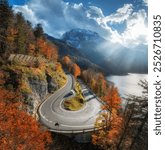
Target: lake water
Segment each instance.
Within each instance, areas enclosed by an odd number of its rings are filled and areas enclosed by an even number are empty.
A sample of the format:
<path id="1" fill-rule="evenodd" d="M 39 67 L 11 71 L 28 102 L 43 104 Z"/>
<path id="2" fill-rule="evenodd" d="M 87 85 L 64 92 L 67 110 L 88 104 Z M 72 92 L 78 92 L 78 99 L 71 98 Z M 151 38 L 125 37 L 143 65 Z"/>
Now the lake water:
<path id="1" fill-rule="evenodd" d="M 144 79 L 148 81 L 148 74 L 127 74 L 129 75 L 121 76 L 108 76 L 107 79 L 108 80 L 114 83 L 115 83 L 115 85 L 118 89 L 121 96 L 126 96 L 124 95 L 128 94 L 126 95 L 131 94 L 138 96 L 142 95 L 142 90 L 144 89 L 140 86 L 138 84 L 140 80 L 144 80 Z"/>

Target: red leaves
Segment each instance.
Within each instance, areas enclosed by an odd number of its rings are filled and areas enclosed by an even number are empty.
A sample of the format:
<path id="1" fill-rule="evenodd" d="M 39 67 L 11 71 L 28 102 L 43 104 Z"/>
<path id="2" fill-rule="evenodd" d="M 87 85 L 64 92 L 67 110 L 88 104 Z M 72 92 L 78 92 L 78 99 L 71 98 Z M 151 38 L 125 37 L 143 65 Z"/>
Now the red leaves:
<path id="1" fill-rule="evenodd" d="M 0 100 L 5 102 L 8 103 L 12 103 L 13 101 L 13 103 L 17 101 L 17 102 L 22 98 L 18 91 L 15 92 L 7 90 L 0 88 Z"/>
<path id="2" fill-rule="evenodd" d="M 71 59 L 67 56 L 64 56 L 62 60 L 63 64 L 68 67 L 69 67 L 70 63 L 71 65 L 72 63 Z"/>
<path id="3" fill-rule="evenodd" d="M 81 74 L 81 70 L 79 66 L 77 64 L 73 64 L 72 71 L 73 74 L 76 79 L 77 77 L 78 76 Z"/>
<path id="4" fill-rule="evenodd" d="M 110 115 L 112 115 L 111 120 L 111 130 L 109 130 L 108 134 L 108 138 L 116 140 L 118 140 L 118 138 L 121 132 L 122 128 L 123 121 L 122 117 L 118 115 L 114 112 Z"/>
<path id="5" fill-rule="evenodd" d="M 101 126 L 105 125 L 108 127 L 104 130 L 100 130 L 96 133 L 92 135 L 92 140 L 93 144 L 98 145 L 103 148 L 106 149 L 115 149 L 116 146 L 121 133 L 122 127 L 122 117 L 120 117 L 119 112 L 119 111 L 121 107 L 121 99 L 117 88 L 112 85 L 109 85 L 104 76 L 102 73 L 97 73 L 92 70 L 88 69 L 89 70 L 84 70 L 82 73 L 82 78 L 99 97 L 106 102 L 106 105 L 102 106 L 102 109 L 105 110 L 109 110 L 110 112 L 109 116 L 101 114 L 100 115 L 97 119 L 96 122 L 96 126 Z"/>
<path id="6" fill-rule="evenodd" d="M 72 62 L 72 61 L 68 56 L 64 56 L 62 60 L 63 65 L 70 71 L 68 72 L 71 72 L 74 76 L 76 79 L 79 75 L 80 77 L 81 71 L 81 70 L 79 66 L 77 64 Z"/>
<path id="7" fill-rule="evenodd" d="M 56 46 L 52 44 L 47 42 L 47 41 L 41 38 L 37 40 L 37 45 L 41 54 L 43 54 L 47 59 L 57 61 L 58 55 L 58 51 L 57 47 L 54 47 Z"/>
<path id="8" fill-rule="evenodd" d="M 43 131 L 42 131 L 40 126 L 34 118 L 33 118 L 24 111 L 22 109 L 22 104 L 15 101 L 19 97 L 15 97 L 14 93 L 3 89 L 0 89 L 0 139 L 0 149 L 31 149 L 40 150 L 45 149 L 46 145 L 51 143 L 51 137 L 50 133 Z"/>
<path id="9" fill-rule="evenodd" d="M 120 106 L 121 104 L 121 100 L 120 96 L 118 92 L 118 89 L 112 85 L 109 85 L 109 84 L 106 80 L 103 74 L 101 73 L 97 73 L 93 71 L 88 69 L 89 70 L 84 70 L 81 75 L 83 79 L 97 95 L 103 100 L 107 103 L 106 109 L 107 108 L 111 109 L 114 108 L 117 110 L 118 110 L 122 107 Z M 105 110 L 105 107 L 104 108 Z"/>
<path id="10" fill-rule="evenodd" d="M 112 86 L 108 88 L 106 93 L 104 97 L 103 98 L 105 102 L 106 100 L 106 102 L 110 108 L 115 108 L 117 110 L 121 108 L 120 104 L 121 106 L 121 99 L 119 95 L 118 90 L 116 87 Z"/>

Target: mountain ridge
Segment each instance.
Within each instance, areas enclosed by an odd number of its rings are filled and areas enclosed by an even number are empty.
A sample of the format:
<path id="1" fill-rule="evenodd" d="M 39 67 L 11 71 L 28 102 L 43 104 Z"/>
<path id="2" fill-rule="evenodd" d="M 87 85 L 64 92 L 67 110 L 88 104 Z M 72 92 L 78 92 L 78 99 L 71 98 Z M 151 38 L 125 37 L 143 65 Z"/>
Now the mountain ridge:
<path id="1" fill-rule="evenodd" d="M 66 55 L 70 55 L 72 57 L 77 58 L 73 60 L 77 62 L 81 67 L 85 65 L 82 65 L 82 61 L 77 61 L 80 60 L 84 60 L 83 62 L 86 62 L 85 69 L 89 67 L 89 62 L 91 62 L 93 67 L 94 65 L 98 69 L 100 69 L 106 74 L 118 74 L 120 75 L 130 73 L 147 73 L 148 71 L 148 59 L 147 55 L 148 55 L 147 49 L 145 46 L 139 47 L 137 47 L 137 50 L 132 50 L 125 47 L 121 45 L 119 49 L 114 50 L 113 47 L 115 45 L 110 45 L 110 43 L 102 37 L 96 32 L 91 31 L 89 30 L 76 28 L 71 30 L 64 33 L 60 39 L 56 39 L 47 35 L 48 39 L 53 42 L 60 47 L 59 54 L 63 55 L 62 56 Z M 105 44 L 109 45 L 105 48 L 104 46 Z M 107 50 L 108 52 L 110 54 L 107 54 Z"/>
<path id="2" fill-rule="evenodd" d="M 103 71 L 103 69 L 99 66 L 88 59 L 87 59 L 85 55 L 80 52 L 82 51 L 80 51 L 76 48 L 69 44 L 65 41 L 61 39 L 57 39 L 47 34 L 45 34 L 46 38 L 53 43 L 58 46 L 59 52 L 58 50 L 59 54 L 60 58 L 61 58 L 65 56 L 70 56 L 73 61 L 78 64 L 81 68 L 86 69 L 91 68 L 97 71 Z"/>

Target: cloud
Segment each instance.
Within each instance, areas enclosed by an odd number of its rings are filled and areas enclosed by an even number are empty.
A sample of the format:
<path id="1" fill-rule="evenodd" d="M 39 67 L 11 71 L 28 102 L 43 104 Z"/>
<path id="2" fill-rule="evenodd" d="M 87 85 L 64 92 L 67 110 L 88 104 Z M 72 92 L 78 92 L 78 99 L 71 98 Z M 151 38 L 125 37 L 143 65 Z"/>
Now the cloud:
<path id="1" fill-rule="evenodd" d="M 119 34 L 116 29 L 115 32 L 114 30 L 111 36 L 113 44 L 114 43 L 119 43 L 125 46 L 126 47 L 132 48 L 137 46 L 141 44 L 147 45 L 147 32 L 148 34 L 147 25 L 147 15 L 145 11 L 145 10 L 142 9 L 137 12 L 135 12 L 131 15 L 128 18 L 126 24 L 126 28 L 123 33 Z"/>
<path id="2" fill-rule="evenodd" d="M 92 18 L 90 19 L 99 18 L 101 17 L 102 19 L 104 16 L 104 15 L 101 9 L 95 6 L 89 6 L 89 9 L 87 11 L 87 17 Z"/>
<path id="3" fill-rule="evenodd" d="M 129 16 L 130 16 L 133 11 L 133 5 L 131 4 L 124 4 L 124 6 L 123 7 L 118 9 L 116 12 L 117 13 L 110 14 L 112 15 L 107 16 L 103 19 L 105 23 L 106 22 L 117 23 L 121 23 L 126 20 L 127 20 Z"/>
<path id="4" fill-rule="evenodd" d="M 36 24 L 39 23 L 39 22 L 45 26 L 47 26 L 47 21 L 43 19 L 39 19 L 36 17 L 34 12 L 30 9 L 28 5 L 21 6 L 21 7 L 16 5 L 13 7 L 16 13 L 19 12 L 23 12 L 24 17 L 30 21 L 34 23 L 32 24 Z"/>
<path id="5" fill-rule="evenodd" d="M 146 6 L 148 6 L 148 0 L 143 0 L 143 4 Z"/>
<path id="6" fill-rule="evenodd" d="M 133 4 L 125 4 L 120 8 L 113 13 L 107 16 L 106 17 L 100 7 L 92 6 L 86 7 L 81 3 L 73 3 L 65 2 L 62 0 L 30 0 L 26 5 L 20 6 L 14 6 L 13 8 L 15 12 L 21 11 L 27 20 L 31 21 L 33 25 L 40 23 L 43 25 L 45 32 L 57 38 L 58 38 L 64 33 L 74 28 L 82 28 L 98 32 L 102 36 L 108 40 L 113 44 L 117 43 L 127 47 L 134 47 L 140 44 L 146 44 L 147 32 L 146 20 L 147 18 L 145 10 L 134 11 Z M 118 24 L 123 25 L 121 24 L 125 23 L 126 27 L 123 31 L 119 33 L 117 29 L 112 29 L 112 24 Z"/>
<path id="7" fill-rule="evenodd" d="M 85 8 L 82 3 L 77 4 L 75 3 L 68 3 L 70 2 L 65 3 L 64 1 L 60 0 L 46 0 L 48 1 L 42 0 L 30 0 L 27 5 L 21 6 L 15 6 L 13 7 L 16 13 L 20 11 L 24 14 L 25 18 L 32 22 L 33 26 L 37 23 L 42 23 L 43 27 L 45 31 L 46 32 L 54 36 L 59 38 L 63 33 L 71 29 L 76 28 L 85 28 L 91 30 L 96 30 L 101 33 L 101 32 L 106 33 L 105 29 L 100 28 L 100 26 L 94 19 L 87 17 L 87 13 L 91 13 L 91 17 L 92 15 L 101 15 L 101 9 L 98 9 L 91 6 L 91 8 Z M 91 12 L 88 11 L 92 10 L 91 11 Z"/>

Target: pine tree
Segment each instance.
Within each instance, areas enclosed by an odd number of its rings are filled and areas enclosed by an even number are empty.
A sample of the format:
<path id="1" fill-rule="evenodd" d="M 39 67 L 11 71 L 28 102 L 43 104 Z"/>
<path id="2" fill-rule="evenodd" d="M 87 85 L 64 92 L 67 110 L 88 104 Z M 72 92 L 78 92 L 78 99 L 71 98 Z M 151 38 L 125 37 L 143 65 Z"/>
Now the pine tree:
<path id="1" fill-rule="evenodd" d="M 37 24 L 34 30 L 34 34 L 36 38 L 40 38 L 44 36 L 44 32 L 41 24 Z"/>
<path id="2" fill-rule="evenodd" d="M 7 35 L 7 30 L 11 22 L 13 14 L 11 7 L 10 8 L 9 4 L 7 0 L 0 0 L 0 53 L 5 53 L 7 49 L 7 45 L 6 41 Z"/>
<path id="3" fill-rule="evenodd" d="M 26 51 L 26 46 L 27 34 L 25 28 L 26 30 L 26 22 L 22 14 L 23 13 L 17 13 L 16 16 L 17 26 L 16 24 L 18 32 L 16 40 L 17 44 L 17 52 L 20 53 L 25 53 Z"/>

